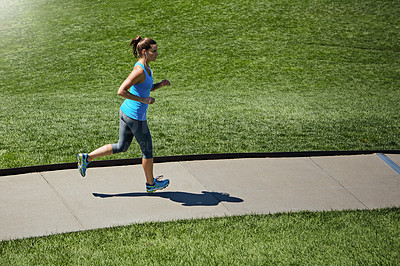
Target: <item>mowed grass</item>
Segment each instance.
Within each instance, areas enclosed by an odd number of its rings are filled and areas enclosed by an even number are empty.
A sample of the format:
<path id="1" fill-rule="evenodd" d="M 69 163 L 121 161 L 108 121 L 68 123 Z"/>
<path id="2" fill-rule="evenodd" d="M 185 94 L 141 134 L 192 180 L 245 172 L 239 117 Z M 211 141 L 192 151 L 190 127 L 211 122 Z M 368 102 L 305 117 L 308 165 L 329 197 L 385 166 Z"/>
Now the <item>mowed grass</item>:
<path id="1" fill-rule="evenodd" d="M 104 144 L 118 142 L 118 110 L 123 99 L 116 94 L 118 88 L 130 72 L 135 62 L 129 47 L 130 39 L 137 35 L 154 38 L 158 42 L 160 55 L 152 66 L 156 82 L 168 77 L 173 86 L 153 92 L 157 102 L 149 108 L 148 115 L 156 156 L 209 153 L 344 150 L 400 149 L 399 75 L 400 71 L 400 3 L 396 1 L 346 1 L 342 0 L 272 1 L 87 1 L 14 0 L 1 2 L 0 23 L 0 168 L 6 168 L 55 163 L 74 162 L 77 152 L 88 152 Z M 134 143 L 127 153 L 111 156 L 103 159 L 141 157 L 139 147 Z"/>
<path id="2" fill-rule="evenodd" d="M 167 77 L 173 85 L 155 92 L 156 103 L 149 108 L 148 115 L 156 156 L 202 153 L 395 149 L 400 147 L 399 83 L 400 65 L 400 5 L 398 1 L 322 1 L 279 1 L 173 1 L 12 0 L 0 2 L 0 168 L 67 162 L 74 162 L 76 153 L 89 151 L 118 139 L 118 109 L 123 100 L 115 93 L 134 65 L 134 60 L 129 47 L 130 39 L 137 35 L 154 38 L 158 42 L 160 55 L 152 67 L 157 82 Z M 35 238 L 0 242 L 0 265 L 40 264 L 108 264 L 396 264 L 399 260 L 399 208 L 381 210 L 257 215 L 143 224 Z M 134 143 L 127 153 L 111 156 L 107 159 L 140 157 L 139 148 Z"/>
<path id="3" fill-rule="evenodd" d="M 288 213 L 269 215 L 254 215 L 157 223 L 136 224 L 129 226 L 56 235 L 46 237 L 0 242 L 0 265 L 130 265 L 134 264 L 145 265 L 271 265 L 279 264 L 336 265 L 360 264 L 365 265 L 395 265 L 400 259 L 400 212 L 398 208 L 378 210 Z"/>

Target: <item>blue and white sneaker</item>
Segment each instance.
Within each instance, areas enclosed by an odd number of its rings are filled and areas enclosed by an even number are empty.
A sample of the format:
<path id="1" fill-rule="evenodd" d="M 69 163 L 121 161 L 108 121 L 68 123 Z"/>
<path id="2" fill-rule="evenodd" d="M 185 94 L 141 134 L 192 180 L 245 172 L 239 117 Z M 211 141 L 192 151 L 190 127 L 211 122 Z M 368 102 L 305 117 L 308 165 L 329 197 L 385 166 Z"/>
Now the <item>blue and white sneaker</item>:
<path id="1" fill-rule="evenodd" d="M 87 166 L 91 163 L 87 161 L 88 155 L 87 153 L 81 153 L 77 155 L 78 166 L 78 170 L 82 176 L 83 178 L 84 176 L 85 178 Z"/>
<path id="2" fill-rule="evenodd" d="M 157 190 L 161 190 L 165 188 L 169 185 L 170 182 L 169 179 L 162 180 L 160 179 L 164 176 L 163 175 L 157 176 L 159 177 L 154 178 L 154 184 L 152 185 L 148 185 L 146 182 L 146 189 L 148 193 L 152 193 L 156 191 Z"/>

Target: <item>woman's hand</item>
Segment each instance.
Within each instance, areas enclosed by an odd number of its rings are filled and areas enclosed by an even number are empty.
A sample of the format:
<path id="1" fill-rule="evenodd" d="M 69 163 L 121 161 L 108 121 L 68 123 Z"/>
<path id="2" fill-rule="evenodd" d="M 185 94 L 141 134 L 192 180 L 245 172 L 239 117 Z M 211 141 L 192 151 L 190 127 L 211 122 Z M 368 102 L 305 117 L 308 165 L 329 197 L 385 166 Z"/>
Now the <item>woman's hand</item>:
<path id="1" fill-rule="evenodd" d="M 169 80 L 165 79 L 160 82 L 155 84 L 154 84 L 152 89 L 150 90 L 153 91 L 154 91 L 164 86 L 170 86 L 171 84 Z"/>
<path id="2" fill-rule="evenodd" d="M 166 79 L 162 80 L 160 83 L 160 87 L 167 86 L 171 85 L 170 81 Z"/>
<path id="3" fill-rule="evenodd" d="M 143 103 L 148 104 L 153 104 L 155 101 L 155 99 L 151 97 L 146 97 L 148 98 L 144 98 Z"/>

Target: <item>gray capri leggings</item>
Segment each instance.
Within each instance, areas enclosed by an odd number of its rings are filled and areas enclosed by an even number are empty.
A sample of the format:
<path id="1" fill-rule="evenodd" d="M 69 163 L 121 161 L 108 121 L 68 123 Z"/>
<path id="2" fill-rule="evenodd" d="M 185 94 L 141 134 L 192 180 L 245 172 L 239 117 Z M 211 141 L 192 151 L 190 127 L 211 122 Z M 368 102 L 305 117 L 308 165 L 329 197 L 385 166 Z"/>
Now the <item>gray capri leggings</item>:
<path id="1" fill-rule="evenodd" d="M 148 159 L 153 158 L 153 149 L 151 135 L 148 126 L 147 121 L 141 121 L 133 119 L 127 116 L 120 110 L 119 142 L 115 144 L 112 144 L 112 149 L 114 154 L 124 152 L 128 149 L 131 143 L 134 135 L 141 149 L 143 158 Z"/>

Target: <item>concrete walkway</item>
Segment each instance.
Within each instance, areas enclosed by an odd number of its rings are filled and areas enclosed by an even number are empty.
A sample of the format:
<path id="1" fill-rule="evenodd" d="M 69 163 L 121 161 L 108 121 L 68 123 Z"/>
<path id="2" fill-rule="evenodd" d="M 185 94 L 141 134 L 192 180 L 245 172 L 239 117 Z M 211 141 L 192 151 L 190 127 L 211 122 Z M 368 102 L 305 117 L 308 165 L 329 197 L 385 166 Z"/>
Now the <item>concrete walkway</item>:
<path id="1" fill-rule="evenodd" d="M 150 221 L 165 221 L 181 219 L 236 215 L 255 213 L 269 213 L 308 210 L 315 211 L 353 209 L 367 209 L 400 206 L 400 176 L 392 167 L 400 164 L 400 155 L 385 154 L 393 163 L 391 167 L 376 154 L 366 155 L 322 157 L 282 158 L 262 158 L 176 162 L 155 164 L 155 175 L 162 174 L 171 180 L 170 186 L 165 190 L 151 194 L 145 192 L 145 180 L 141 165 L 95 168 L 88 168 L 87 178 L 82 178 L 76 169 L 34 173 L 0 177 L 0 240 L 20 238 L 114 226 Z"/>

